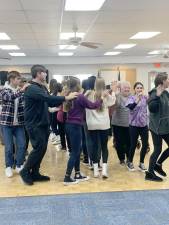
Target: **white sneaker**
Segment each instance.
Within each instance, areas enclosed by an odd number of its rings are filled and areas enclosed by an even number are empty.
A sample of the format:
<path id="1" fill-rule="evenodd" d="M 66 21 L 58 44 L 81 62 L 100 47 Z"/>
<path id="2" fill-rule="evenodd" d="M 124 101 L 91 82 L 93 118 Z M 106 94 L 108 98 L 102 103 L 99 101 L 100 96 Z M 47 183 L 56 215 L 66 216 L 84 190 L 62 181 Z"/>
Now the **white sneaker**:
<path id="1" fill-rule="evenodd" d="M 13 176 L 13 172 L 11 167 L 7 167 L 5 170 L 5 175 L 9 178 Z"/>
<path id="2" fill-rule="evenodd" d="M 99 173 L 98 167 L 98 163 L 94 163 L 93 165 L 94 171 L 94 178 L 98 178 L 100 174 Z"/>
<path id="3" fill-rule="evenodd" d="M 108 179 L 107 167 L 107 163 L 103 163 L 102 167 L 103 165 L 102 173 L 102 177 L 106 179 L 107 177 Z"/>
<path id="4" fill-rule="evenodd" d="M 19 167 L 16 166 L 16 172 L 19 174 L 21 170 L 22 170 L 24 166 L 22 165 Z"/>

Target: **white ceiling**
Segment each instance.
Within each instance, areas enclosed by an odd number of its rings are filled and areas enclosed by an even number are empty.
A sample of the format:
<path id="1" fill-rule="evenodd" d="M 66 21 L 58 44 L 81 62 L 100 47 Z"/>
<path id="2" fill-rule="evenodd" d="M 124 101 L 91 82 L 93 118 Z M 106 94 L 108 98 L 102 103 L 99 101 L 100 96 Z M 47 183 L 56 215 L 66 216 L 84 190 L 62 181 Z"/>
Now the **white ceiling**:
<path id="1" fill-rule="evenodd" d="M 64 11 L 64 0 L 0 0 L 0 32 L 5 32 L 11 37 L 11 41 L 0 41 L 0 44 L 17 44 L 21 49 L 20 51 L 25 53 L 29 57 L 55 57 L 60 50 L 56 44 L 63 43 L 59 39 L 59 35 L 60 31 L 65 32 L 72 32 L 72 27 L 74 23 L 79 27 L 79 32 L 85 32 L 87 33 L 83 41 L 99 42 L 103 44 L 102 46 L 95 50 L 83 47 L 78 47 L 75 51 L 74 49 L 75 55 L 72 57 L 102 57 L 106 51 L 113 51 L 113 49 L 117 44 L 124 43 L 137 43 L 138 45 L 132 49 L 124 50 L 120 57 L 145 57 L 149 51 L 169 48 L 169 30 L 168 26 L 169 16 L 169 0 L 106 0 L 105 3 L 99 12 L 68 12 Z M 160 31 L 163 33 L 149 40 L 129 40 L 129 38 L 139 31 Z M 0 50 L 0 57 L 8 57 L 8 51 Z"/>

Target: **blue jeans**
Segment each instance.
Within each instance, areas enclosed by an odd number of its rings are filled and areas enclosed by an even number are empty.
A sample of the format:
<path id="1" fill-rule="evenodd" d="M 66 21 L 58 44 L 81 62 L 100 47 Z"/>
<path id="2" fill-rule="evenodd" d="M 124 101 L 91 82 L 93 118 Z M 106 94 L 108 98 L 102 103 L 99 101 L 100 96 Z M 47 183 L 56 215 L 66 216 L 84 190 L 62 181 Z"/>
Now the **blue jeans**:
<path id="1" fill-rule="evenodd" d="M 22 165 L 23 165 L 25 157 L 25 138 L 24 127 L 22 126 L 2 126 L 3 135 L 4 139 L 5 149 L 5 161 L 6 167 L 13 167 L 14 163 L 14 154 L 13 150 L 14 142 L 14 138 L 15 136 L 16 144 L 16 166 L 19 167 Z"/>
<path id="2" fill-rule="evenodd" d="M 82 126 L 77 124 L 71 124 L 67 123 L 66 126 L 66 132 L 69 137 L 70 141 L 70 145 L 71 149 L 70 153 L 70 157 L 68 161 L 66 173 L 66 175 L 70 176 L 74 167 L 75 171 L 76 172 L 80 172 L 80 154 L 81 150 L 82 136 Z"/>

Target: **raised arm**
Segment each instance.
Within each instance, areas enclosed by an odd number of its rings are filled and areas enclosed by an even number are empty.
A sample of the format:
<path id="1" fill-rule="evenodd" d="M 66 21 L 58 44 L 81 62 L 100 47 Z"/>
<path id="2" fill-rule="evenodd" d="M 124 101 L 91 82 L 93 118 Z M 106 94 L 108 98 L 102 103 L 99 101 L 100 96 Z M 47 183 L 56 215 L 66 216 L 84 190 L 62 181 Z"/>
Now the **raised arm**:
<path id="1" fill-rule="evenodd" d="M 79 101 L 82 107 L 89 109 L 95 109 L 99 108 L 102 104 L 103 101 L 102 100 L 98 100 L 94 102 L 89 101 L 84 95 L 80 95 L 79 97 Z"/>

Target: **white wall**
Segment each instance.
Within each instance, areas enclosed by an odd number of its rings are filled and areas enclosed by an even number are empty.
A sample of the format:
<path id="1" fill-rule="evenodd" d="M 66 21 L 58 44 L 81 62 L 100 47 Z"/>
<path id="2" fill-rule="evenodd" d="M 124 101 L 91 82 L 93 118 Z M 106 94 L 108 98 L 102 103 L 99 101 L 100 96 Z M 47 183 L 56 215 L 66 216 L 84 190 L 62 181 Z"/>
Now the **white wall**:
<path id="1" fill-rule="evenodd" d="M 117 69 L 117 66 L 113 64 L 87 64 L 89 65 L 81 64 L 75 64 L 71 65 L 46 65 L 46 68 L 49 69 L 50 75 L 51 78 L 53 74 L 63 75 L 67 75 L 84 74 L 88 74 L 97 75 L 98 71 L 101 69 L 113 69 L 111 68 Z M 167 64 L 160 68 L 156 68 L 151 64 L 125 64 L 127 65 L 122 65 L 120 66 L 120 70 L 122 70 L 126 68 L 131 68 L 136 69 L 136 81 L 141 81 L 144 85 L 146 93 L 148 90 L 148 81 L 149 83 L 148 73 L 152 71 L 167 72 L 168 72 L 169 75 L 169 68 Z M 29 73 L 30 71 L 31 65 L 27 65 L 23 66 L 24 65 L 20 65 L 18 66 L 0 66 L 0 71 L 5 70 L 9 71 L 12 70 L 17 70 L 20 72 L 25 73 Z"/>
<path id="2" fill-rule="evenodd" d="M 152 65 L 146 64 L 142 65 L 140 65 L 136 67 L 136 81 L 139 81 L 143 83 L 144 87 L 146 92 L 149 91 L 149 80 L 148 73 L 152 71 L 163 72 L 167 72 L 169 75 L 169 67 L 166 67 L 156 68 Z"/>

